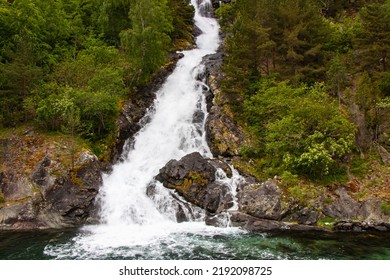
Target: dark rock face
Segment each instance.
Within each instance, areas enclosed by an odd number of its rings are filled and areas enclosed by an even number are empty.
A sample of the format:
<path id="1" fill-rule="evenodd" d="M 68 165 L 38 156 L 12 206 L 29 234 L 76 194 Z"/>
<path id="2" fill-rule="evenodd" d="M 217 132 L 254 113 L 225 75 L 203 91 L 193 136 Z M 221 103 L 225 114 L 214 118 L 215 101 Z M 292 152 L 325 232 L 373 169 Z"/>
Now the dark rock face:
<path id="1" fill-rule="evenodd" d="M 211 213 L 219 213 L 231 207 L 232 205 L 232 199 L 228 187 L 216 181 L 216 170 L 222 166 L 226 169 L 226 165 L 217 160 L 208 159 L 204 159 L 198 152 L 186 155 L 178 161 L 174 160 L 169 161 L 160 171 L 156 178 L 159 181 L 167 188 L 176 190 L 179 195 L 180 195 L 189 202 L 206 210 Z"/>
<path id="2" fill-rule="evenodd" d="M 0 178 L 0 186 L 6 202 L 0 205 L 0 229 L 23 229 L 46 228 L 57 228 L 80 225 L 93 220 L 93 215 L 96 211 L 94 200 L 102 183 L 101 171 L 99 162 L 96 156 L 89 152 L 84 152 L 79 158 L 76 163 L 74 172 L 57 176 L 50 174 L 55 163 L 46 155 L 37 165 L 30 177 L 16 173 L 1 174 Z"/>
<path id="3" fill-rule="evenodd" d="M 344 221 L 339 221 L 335 223 L 334 228 L 335 231 L 348 232 L 352 232 L 350 231 L 357 232 L 370 231 L 374 231 L 383 232 L 390 231 L 390 224 L 382 222 L 383 223 L 374 223 L 367 221 L 360 221 L 342 220 Z"/>
<path id="4" fill-rule="evenodd" d="M 233 118 L 228 105 L 229 101 L 227 97 L 222 92 L 218 81 L 222 76 L 221 67 L 223 59 L 223 50 L 221 47 L 216 53 L 204 57 L 202 62 L 205 66 L 204 78 L 202 77 L 209 86 L 210 90 L 204 92 L 206 98 L 207 106 L 209 113 L 206 123 L 206 131 L 207 135 L 206 139 L 211 151 L 215 157 L 221 156 L 226 157 L 233 157 L 239 155 L 240 151 L 243 146 L 248 146 L 247 139 L 248 139 L 240 127 Z"/>

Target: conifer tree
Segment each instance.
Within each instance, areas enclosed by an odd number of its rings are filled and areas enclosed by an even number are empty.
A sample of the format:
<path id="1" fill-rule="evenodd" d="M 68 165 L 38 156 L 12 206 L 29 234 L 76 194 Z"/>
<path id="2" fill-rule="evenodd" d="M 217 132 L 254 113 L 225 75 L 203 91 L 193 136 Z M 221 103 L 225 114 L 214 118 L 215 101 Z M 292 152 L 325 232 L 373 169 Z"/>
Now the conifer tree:
<path id="1" fill-rule="evenodd" d="M 359 51 L 358 56 L 359 62 L 362 66 L 363 70 L 370 72 L 374 71 L 381 71 L 386 72 L 389 68 L 390 42 L 390 14 L 389 1 L 373 1 L 372 3 L 368 4 L 360 10 L 360 15 L 362 23 L 362 28 L 355 41 L 356 46 Z"/>

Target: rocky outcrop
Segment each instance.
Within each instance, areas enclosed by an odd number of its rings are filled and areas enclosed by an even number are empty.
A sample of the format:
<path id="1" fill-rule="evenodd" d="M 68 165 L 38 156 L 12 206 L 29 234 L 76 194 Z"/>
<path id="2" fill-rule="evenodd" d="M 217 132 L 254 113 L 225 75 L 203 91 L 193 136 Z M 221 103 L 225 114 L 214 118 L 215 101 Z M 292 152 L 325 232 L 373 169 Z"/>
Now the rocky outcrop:
<path id="1" fill-rule="evenodd" d="M 242 212 L 237 211 L 232 213 L 231 214 L 231 218 L 232 226 L 235 226 L 243 228 L 251 232 L 281 231 L 330 231 L 327 229 L 315 226 L 305 225 L 296 223 L 265 219 L 255 217 Z"/>
<path id="2" fill-rule="evenodd" d="M 207 142 L 214 156 L 233 157 L 241 154 L 241 148 L 249 145 L 248 141 L 249 137 L 244 132 L 234 119 L 230 110 L 228 98 L 224 95 L 218 82 L 222 75 L 220 68 L 223 58 L 222 51 L 221 49 L 215 54 L 206 56 L 203 60 L 206 70 L 203 77 L 211 90 L 205 92 L 209 114 L 206 122 Z"/>
<path id="3" fill-rule="evenodd" d="M 243 190 L 239 192 L 239 196 L 238 200 L 239 204 L 239 210 L 244 213 L 261 219 L 274 220 L 281 221 L 288 213 L 289 209 L 289 205 L 286 203 L 284 203 L 281 197 L 283 193 L 278 186 L 269 181 L 260 184 L 255 184 L 246 186 Z"/>
<path id="4" fill-rule="evenodd" d="M 227 185 L 223 180 L 217 180 L 218 169 L 223 170 L 233 178 L 229 165 L 220 160 L 203 158 L 199 153 L 191 153 L 178 160 L 171 160 L 160 171 L 156 178 L 164 187 L 176 191 L 171 193 L 174 198 L 174 205 L 177 221 L 186 221 L 191 207 L 187 202 L 206 210 L 206 224 L 220 226 L 232 225 L 242 227 L 249 231 L 278 231 L 282 230 L 303 231 L 328 231 L 332 230 L 339 231 L 390 231 L 390 216 L 381 210 L 381 201 L 377 199 L 362 201 L 356 200 L 346 188 L 338 188 L 330 192 L 316 191 L 311 194 L 301 193 L 309 190 L 301 190 L 298 197 L 294 194 L 286 193 L 286 189 L 281 188 L 276 180 L 271 180 L 261 183 L 253 177 L 245 174 L 241 176 L 240 183 Z M 237 189 L 237 207 L 233 209 L 234 199 L 231 191 L 232 186 Z"/>
<path id="5" fill-rule="evenodd" d="M 97 194 L 102 181 L 100 164 L 96 156 L 90 152 L 86 151 L 80 155 L 75 163 L 74 171 L 61 173 L 56 162 L 46 155 L 38 163 L 30 176 L 27 175 L 19 170 L 8 170 L 0 173 L 0 191 L 3 195 L 4 201 L 0 203 L 0 229 L 26 229 L 59 228 L 79 225 L 93 221 L 93 215 L 96 211 L 94 200 Z"/>
<path id="6" fill-rule="evenodd" d="M 230 169 L 228 165 L 224 164 L 220 161 L 211 159 L 204 159 L 199 153 L 195 152 L 196 153 L 189 154 L 178 160 L 171 160 L 162 168 L 156 178 L 159 181 L 167 188 L 176 190 L 179 195 L 183 197 L 189 202 L 204 209 L 212 214 L 219 213 L 231 207 L 233 202 L 228 186 L 224 185 L 216 180 L 216 176 L 217 168 L 222 165 L 223 169 Z"/>

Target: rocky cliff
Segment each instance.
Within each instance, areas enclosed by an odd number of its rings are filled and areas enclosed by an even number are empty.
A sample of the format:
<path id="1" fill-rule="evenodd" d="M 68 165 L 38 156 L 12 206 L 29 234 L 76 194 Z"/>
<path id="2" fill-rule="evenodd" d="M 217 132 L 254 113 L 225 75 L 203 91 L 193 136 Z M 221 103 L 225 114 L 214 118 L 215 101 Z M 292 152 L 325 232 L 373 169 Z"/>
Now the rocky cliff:
<path id="1" fill-rule="evenodd" d="M 60 228 L 74 226 L 94 222 L 93 215 L 96 211 L 94 200 L 102 181 L 100 163 L 98 159 L 91 151 L 83 149 L 73 153 L 71 147 L 72 139 L 64 139 L 64 136 L 44 137 L 30 129 L 22 133 L 14 133 L 11 137 L 0 139 L 0 149 L 1 153 L 0 164 L 0 193 L 1 197 L 0 204 L 0 229 L 29 229 Z"/>

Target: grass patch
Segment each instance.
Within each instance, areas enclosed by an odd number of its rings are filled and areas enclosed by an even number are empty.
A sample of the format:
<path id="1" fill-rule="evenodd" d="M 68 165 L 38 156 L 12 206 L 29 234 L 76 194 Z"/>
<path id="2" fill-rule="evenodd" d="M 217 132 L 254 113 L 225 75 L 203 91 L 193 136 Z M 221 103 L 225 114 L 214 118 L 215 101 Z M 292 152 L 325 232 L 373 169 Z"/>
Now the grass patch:
<path id="1" fill-rule="evenodd" d="M 3 193 L 0 193 L 0 204 L 1 204 L 5 203 L 5 199 Z"/>
<path id="2" fill-rule="evenodd" d="M 390 204 L 388 203 L 382 203 L 380 207 L 383 214 L 388 215 L 390 215 Z"/>
<path id="3" fill-rule="evenodd" d="M 311 185 L 300 185 L 288 188 L 288 191 L 290 195 L 298 200 L 301 205 L 305 206 L 309 206 L 311 202 L 310 201 L 314 200 L 320 196 L 320 191 L 316 186 L 309 184 Z"/>
<path id="4" fill-rule="evenodd" d="M 299 180 L 298 175 L 292 174 L 292 173 L 288 171 L 284 171 L 280 177 L 281 181 L 283 186 L 295 186 L 299 185 Z"/>
<path id="5" fill-rule="evenodd" d="M 336 220 L 335 218 L 327 217 L 323 219 L 317 221 L 317 226 L 319 226 L 325 228 L 332 229 Z"/>
<path id="6" fill-rule="evenodd" d="M 369 169 L 371 165 L 371 160 L 369 159 L 363 158 L 357 155 L 354 155 L 351 162 L 350 167 L 350 172 L 354 175 L 361 178 L 365 176 L 368 172 Z"/>

